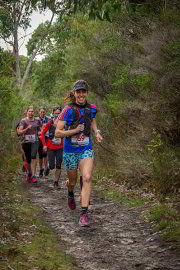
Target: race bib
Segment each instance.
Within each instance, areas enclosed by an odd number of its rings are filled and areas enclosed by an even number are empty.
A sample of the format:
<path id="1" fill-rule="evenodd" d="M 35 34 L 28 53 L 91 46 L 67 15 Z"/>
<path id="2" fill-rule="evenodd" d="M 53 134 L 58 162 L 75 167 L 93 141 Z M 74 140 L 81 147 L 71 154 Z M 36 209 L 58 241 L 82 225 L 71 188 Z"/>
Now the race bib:
<path id="1" fill-rule="evenodd" d="M 53 138 L 52 140 L 52 144 L 59 145 L 61 144 L 61 138 L 56 139 L 58 138 Z"/>
<path id="2" fill-rule="evenodd" d="M 71 141 L 72 145 L 75 146 L 85 146 L 89 144 L 89 137 L 85 136 L 82 132 L 80 135 L 72 136 Z"/>
<path id="3" fill-rule="evenodd" d="M 36 135 L 34 134 L 32 135 L 25 135 L 25 141 L 27 142 L 31 142 L 32 143 L 36 141 Z"/>

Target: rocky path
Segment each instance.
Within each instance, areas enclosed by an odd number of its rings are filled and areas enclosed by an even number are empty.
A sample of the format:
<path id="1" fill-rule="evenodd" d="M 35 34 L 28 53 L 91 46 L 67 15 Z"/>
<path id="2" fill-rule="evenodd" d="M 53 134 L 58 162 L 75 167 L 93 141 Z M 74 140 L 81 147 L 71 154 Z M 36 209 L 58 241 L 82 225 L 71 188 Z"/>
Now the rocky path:
<path id="1" fill-rule="evenodd" d="M 98 190 L 94 191 L 92 197 L 93 204 L 90 207 L 90 212 L 93 218 L 96 222 L 90 227 L 83 228 L 78 225 L 78 221 L 80 210 L 80 205 L 77 199 L 77 209 L 73 211 L 69 210 L 67 204 L 67 190 L 64 183 L 60 189 L 55 189 L 49 179 L 41 179 L 37 185 L 30 186 L 30 200 L 44 210 L 44 218 L 50 225 L 58 235 L 63 242 L 66 248 L 65 252 L 75 257 L 79 267 L 88 270 L 180 270 L 180 259 L 177 248 L 161 240 L 158 234 L 153 231 L 150 225 L 143 220 L 138 213 L 135 208 L 122 206 L 113 202 L 97 196 Z M 76 199 L 79 195 L 79 189 L 77 185 L 76 192 Z"/>

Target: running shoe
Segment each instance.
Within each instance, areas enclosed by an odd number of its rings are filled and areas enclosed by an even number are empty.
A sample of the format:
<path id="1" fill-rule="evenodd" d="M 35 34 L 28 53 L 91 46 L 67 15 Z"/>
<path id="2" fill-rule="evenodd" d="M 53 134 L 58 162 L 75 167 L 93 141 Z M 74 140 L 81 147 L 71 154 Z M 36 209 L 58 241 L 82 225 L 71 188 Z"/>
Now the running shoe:
<path id="1" fill-rule="evenodd" d="M 40 169 L 39 176 L 40 178 L 44 176 L 43 175 L 44 169 Z"/>
<path id="2" fill-rule="evenodd" d="M 60 189 L 59 181 L 55 180 L 57 181 L 54 181 L 54 187 Z"/>
<path id="3" fill-rule="evenodd" d="M 82 214 L 80 215 L 79 224 L 81 227 L 85 227 L 90 226 L 88 219 L 88 214 L 86 213 L 84 214 Z"/>
<path id="4" fill-rule="evenodd" d="M 46 176 L 50 175 L 49 174 L 50 169 L 48 168 L 46 168 L 44 172 L 44 175 Z"/>
<path id="5" fill-rule="evenodd" d="M 68 197 L 68 206 L 71 210 L 75 210 L 76 208 L 76 203 L 74 197 Z"/>
<path id="6" fill-rule="evenodd" d="M 36 176 L 32 176 L 31 181 L 33 183 L 37 183 L 37 181 Z"/>

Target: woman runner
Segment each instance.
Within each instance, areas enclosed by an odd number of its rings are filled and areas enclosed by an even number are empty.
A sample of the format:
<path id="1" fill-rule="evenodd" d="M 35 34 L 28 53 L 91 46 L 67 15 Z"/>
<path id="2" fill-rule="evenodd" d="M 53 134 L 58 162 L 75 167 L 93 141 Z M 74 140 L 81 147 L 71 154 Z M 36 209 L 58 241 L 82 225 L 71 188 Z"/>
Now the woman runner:
<path id="1" fill-rule="evenodd" d="M 39 158 L 39 166 L 40 168 L 39 177 L 43 177 L 43 172 L 46 177 L 49 173 L 48 161 L 47 156 L 47 151 L 44 151 L 43 147 L 43 143 L 42 142 L 40 138 L 40 142 L 38 150 Z M 40 116 L 39 117 L 39 118 L 43 127 L 44 124 L 47 124 L 50 119 L 45 115 L 45 108 L 41 107 L 39 111 Z M 46 141 L 48 139 L 46 135 L 45 137 Z"/>
<path id="2" fill-rule="evenodd" d="M 96 105 L 91 105 L 87 103 L 88 91 L 88 86 L 85 80 L 78 80 L 75 84 L 71 93 L 65 98 L 65 102 L 70 98 L 71 103 L 63 109 L 62 113 L 60 114 L 56 129 L 56 137 L 65 137 L 64 144 L 64 166 L 67 171 L 68 179 L 68 205 L 71 210 L 73 210 L 76 208 L 76 204 L 74 196 L 74 190 L 77 181 L 78 167 L 82 176 L 83 182 L 82 189 L 81 212 L 79 222 L 79 226 L 89 226 L 88 215 L 88 208 L 92 187 L 93 156 L 92 144 L 91 127 L 95 134 L 97 142 L 101 142 L 103 138 L 102 137 L 99 130 L 98 130 L 95 117 L 97 112 Z"/>
<path id="3" fill-rule="evenodd" d="M 22 144 L 23 140 L 22 139 L 22 135 L 19 134 L 20 121 L 19 121 L 16 126 L 16 133 L 19 139 L 20 145 L 20 150 L 22 154 L 22 158 L 23 162 L 22 172 L 27 172 L 28 162 L 27 164 L 26 158 L 24 152 L 22 148 Z M 24 116 L 25 118 L 27 114 L 27 110 L 25 110 L 24 112 Z"/>
<path id="4" fill-rule="evenodd" d="M 48 158 L 49 164 L 49 169 L 52 170 L 56 168 L 55 173 L 55 178 L 54 185 L 55 187 L 59 187 L 59 183 L 61 172 L 61 166 L 63 159 L 63 139 L 56 139 L 55 137 L 56 121 L 61 111 L 61 108 L 57 107 L 54 112 L 54 116 L 53 120 L 49 120 L 47 124 L 46 123 L 41 131 L 41 133 L 40 138 L 44 146 L 44 151 L 47 151 Z M 48 135 L 47 139 L 44 137 L 47 135 L 48 133 Z"/>
<path id="5" fill-rule="evenodd" d="M 35 183 L 37 182 L 36 177 L 36 158 L 39 145 L 38 131 L 42 125 L 39 119 L 34 117 L 34 110 L 32 106 L 30 106 L 27 111 L 27 117 L 23 118 L 20 123 L 18 133 L 23 136 L 22 137 L 22 146 L 28 165 L 27 167 L 28 173 L 27 181 L 30 182 Z"/>

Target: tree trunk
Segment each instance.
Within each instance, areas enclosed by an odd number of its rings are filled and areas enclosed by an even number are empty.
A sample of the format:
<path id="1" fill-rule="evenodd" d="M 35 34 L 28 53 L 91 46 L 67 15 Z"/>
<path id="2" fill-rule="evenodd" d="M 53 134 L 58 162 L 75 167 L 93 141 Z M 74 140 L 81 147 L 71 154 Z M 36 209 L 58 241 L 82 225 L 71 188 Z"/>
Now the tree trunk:
<path id="1" fill-rule="evenodd" d="M 23 89 L 24 85 L 27 80 L 29 74 L 33 61 L 36 56 L 39 49 L 39 47 L 37 47 L 30 58 L 29 59 L 28 65 L 27 66 L 23 77 L 21 81 L 20 88 Z M 52 23 L 54 17 L 54 13 L 53 13 L 50 21 L 48 25 L 47 30 L 47 32 L 50 27 Z M 41 37 L 41 41 L 43 41 L 45 39 L 46 35 L 45 35 Z"/>
<path id="2" fill-rule="evenodd" d="M 34 59 L 39 49 L 38 47 L 33 54 L 29 59 L 28 64 L 25 71 L 24 75 L 21 81 L 20 88 L 22 89 L 23 88 L 25 83 L 27 80 L 31 67 Z"/>
<path id="3" fill-rule="evenodd" d="M 21 83 L 21 78 L 20 63 L 19 49 L 18 42 L 18 33 L 16 28 L 13 34 L 14 38 L 13 54 L 14 53 L 16 61 L 16 74 L 17 86 L 20 87 Z"/>

